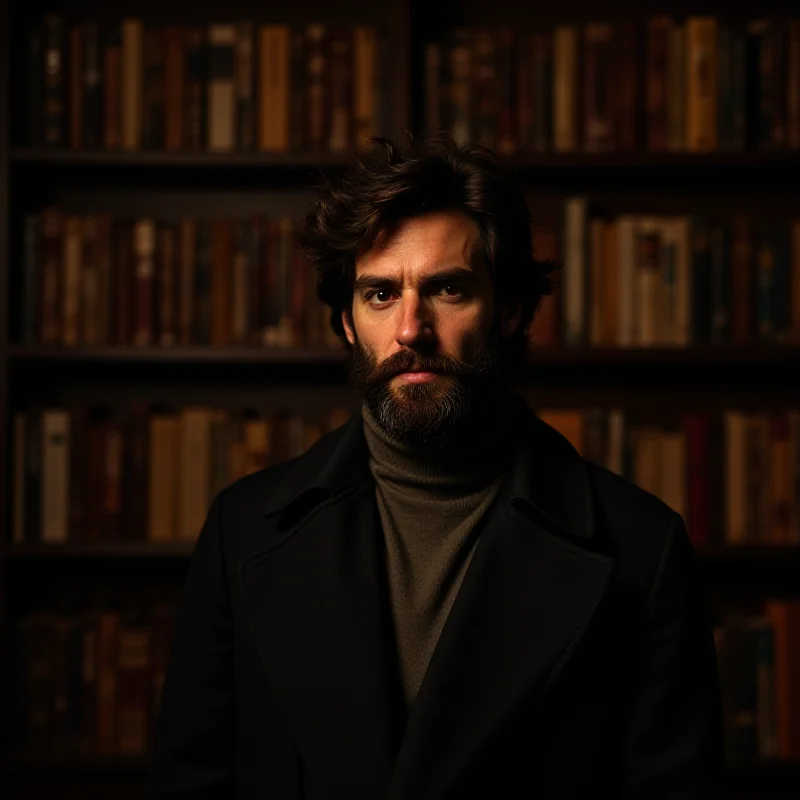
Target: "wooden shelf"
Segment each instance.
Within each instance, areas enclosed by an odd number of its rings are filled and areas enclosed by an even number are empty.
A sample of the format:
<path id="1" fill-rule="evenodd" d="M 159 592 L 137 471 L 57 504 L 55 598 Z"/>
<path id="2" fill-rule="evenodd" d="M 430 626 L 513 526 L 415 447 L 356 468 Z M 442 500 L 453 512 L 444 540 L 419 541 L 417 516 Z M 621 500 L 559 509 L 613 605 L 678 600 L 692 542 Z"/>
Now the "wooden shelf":
<path id="1" fill-rule="evenodd" d="M 103 756 L 77 753 L 60 755 L 50 754 L 25 754 L 8 755 L 0 760 L 0 773 L 32 774 L 38 776 L 44 773 L 87 774 L 108 773 L 120 774 L 125 773 L 146 773 L 150 767 L 150 758 L 146 755 L 111 755 Z"/>
<path id="2" fill-rule="evenodd" d="M 730 773 L 739 776 L 772 776 L 776 777 L 787 776 L 785 777 L 793 776 L 800 779 L 800 760 L 786 760 L 785 759 L 767 759 L 761 760 L 729 766 Z"/>
<path id="3" fill-rule="evenodd" d="M 61 544 L 49 544 L 34 542 L 29 543 L 11 544 L 8 549 L 9 556 L 20 560 L 61 558 L 80 559 L 184 559 L 189 557 L 193 551 L 195 543 L 190 541 L 166 542 L 149 542 L 141 541 L 121 542 L 69 542 Z"/>
<path id="4" fill-rule="evenodd" d="M 740 346 L 724 345 L 696 345 L 687 347 L 567 347 L 537 348 L 531 354 L 531 363 L 576 364 L 582 363 L 609 366 L 615 365 L 634 366 L 666 365 L 670 364 L 683 365 L 737 365 L 788 364 L 800 361 L 800 347 L 793 346 L 747 345 Z"/>
<path id="5" fill-rule="evenodd" d="M 34 167 L 62 165 L 79 167 L 99 165 L 132 168 L 144 166 L 185 167 L 211 169 L 261 168 L 266 169 L 292 169 L 335 168 L 346 166 L 354 158 L 354 153 L 310 152 L 273 153 L 267 152 L 229 153 L 154 151 L 97 151 L 19 147 L 10 149 L 9 159 L 11 166 Z M 540 170 L 545 169 L 568 170 L 600 168 L 605 169 L 644 169 L 662 171 L 681 169 L 755 168 L 781 170 L 800 166 L 800 150 L 744 151 L 697 153 L 684 152 L 534 153 L 504 157 L 504 163 L 517 170 Z"/>
<path id="6" fill-rule="evenodd" d="M 675 153 L 554 153 L 521 155 L 504 159 L 504 166 L 525 186 L 573 193 L 601 188 L 651 189 L 655 186 L 690 191 L 718 191 L 729 187 L 794 191 L 800 160 L 800 151 L 759 152 Z M 118 152 L 18 148 L 11 150 L 9 160 L 10 178 L 73 182 L 77 180 L 115 186 L 119 181 L 149 187 L 179 182 L 185 186 L 205 183 L 266 188 L 272 181 L 307 187 L 313 175 L 341 171 L 353 161 L 354 153 L 193 153 L 152 151 Z"/>
<path id="7" fill-rule="evenodd" d="M 9 160 L 11 166 L 35 168 L 56 166 L 75 167 L 89 167 L 96 166 L 135 169 L 143 166 L 152 167 L 204 169 L 213 170 L 245 169 L 302 170 L 340 168 L 348 164 L 353 158 L 352 154 L 299 152 L 295 153 L 272 153 L 266 152 L 236 153 L 182 152 L 154 151 L 126 152 L 120 151 L 88 151 L 64 149 L 28 148 L 16 148 L 11 150 Z"/>
<path id="8" fill-rule="evenodd" d="M 794 545 L 762 545 L 749 544 L 732 546 L 711 548 L 697 548 L 698 557 L 701 562 L 709 566 L 743 565 L 754 566 L 758 565 L 777 566 L 800 569 L 800 544 Z"/>
<path id="9" fill-rule="evenodd" d="M 77 754 L 73 755 L 36 755 L 24 754 L 20 755 L 7 756 L 0 760 L 0 773 L 34 774 L 51 773 L 75 774 L 80 773 L 143 773 L 149 770 L 151 761 L 149 755 L 135 756 L 123 756 L 119 755 L 99 756 Z M 789 782 L 795 784 L 800 781 L 800 761 L 766 760 L 728 766 L 728 777 L 732 780 L 745 780 L 749 783 L 756 782 L 780 783 Z"/>
<path id="10" fill-rule="evenodd" d="M 235 347 L 216 348 L 203 346 L 190 347 L 76 347 L 22 345 L 10 345 L 7 353 L 12 362 L 99 362 L 142 363 L 246 364 L 259 363 L 331 364 L 344 363 L 345 350 L 325 349 Z M 531 355 L 531 364 L 583 364 L 641 366 L 674 364 L 681 365 L 730 365 L 736 367 L 767 365 L 798 365 L 800 361 L 800 347 L 791 345 L 719 346 L 665 347 L 560 347 L 535 349 Z"/>
<path id="11" fill-rule="evenodd" d="M 798 166 L 800 162 L 800 150 L 766 151 L 723 151 L 703 153 L 681 152 L 657 152 L 563 153 L 517 155 L 504 159 L 512 167 L 523 170 L 548 168 L 571 169 L 600 168 L 669 170 L 687 168 L 696 169 L 716 169 L 724 167 L 775 169 Z"/>
<path id="12" fill-rule="evenodd" d="M 61 544 L 29 543 L 10 543 L 7 552 L 12 559 L 85 558 L 89 559 L 162 558 L 184 558 L 190 556 L 194 547 L 194 542 L 115 542 L 69 542 Z M 697 548 L 699 561 L 709 565 L 758 565 L 800 568 L 800 544 L 794 545 L 747 545 L 733 547 Z"/>
<path id="13" fill-rule="evenodd" d="M 336 364 L 344 361 L 344 351 L 332 349 L 234 347 L 217 348 L 204 346 L 190 347 L 77 347 L 12 345 L 8 350 L 8 356 L 13 361 L 89 363 L 157 363 L 178 364 L 182 363 L 203 364 L 242 364 L 265 363 L 302 364 Z"/>
<path id="14" fill-rule="evenodd" d="M 781 797 L 796 797 L 800 791 L 800 760 L 787 760 L 772 759 L 760 761 L 748 762 L 728 766 L 726 778 L 730 787 L 745 788 L 759 792 L 758 796 L 761 797 L 760 790 L 772 792 L 778 792 Z"/>

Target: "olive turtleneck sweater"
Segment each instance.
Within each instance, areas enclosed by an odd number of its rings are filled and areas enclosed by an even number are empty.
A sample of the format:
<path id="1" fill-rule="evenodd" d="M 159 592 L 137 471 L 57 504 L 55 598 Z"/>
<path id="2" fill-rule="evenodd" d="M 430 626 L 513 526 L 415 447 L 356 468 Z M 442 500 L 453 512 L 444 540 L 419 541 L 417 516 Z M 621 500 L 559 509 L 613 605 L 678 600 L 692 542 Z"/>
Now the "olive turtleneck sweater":
<path id="1" fill-rule="evenodd" d="M 376 484 L 376 497 L 385 541 L 389 590 L 400 670 L 407 706 L 411 706 L 421 684 L 432 654 L 479 539 L 479 523 L 497 495 L 509 454 L 517 409 L 512 400 L 457 451 L 451 448 L 446 454 L 426 452 L 397 442 L 380 427 L 365 403 L 362 408 L 364 430 L 370 453 L 370 469 Z"/>

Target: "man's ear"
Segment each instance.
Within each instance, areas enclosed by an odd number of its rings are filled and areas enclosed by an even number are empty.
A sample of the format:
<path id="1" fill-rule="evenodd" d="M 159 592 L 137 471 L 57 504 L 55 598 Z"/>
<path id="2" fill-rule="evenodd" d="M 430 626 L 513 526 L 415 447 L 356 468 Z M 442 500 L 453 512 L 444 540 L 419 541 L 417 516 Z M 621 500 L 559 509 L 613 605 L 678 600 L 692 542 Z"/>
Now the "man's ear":
<path id="1" fill-rule="evenodd" d="M 520 299 L 506 300 L 501 313 L 500 326 L 501 336 L 508 337 L 514 334 L 518 327 L 521 319 L 522 308 Z"/>
<path id="2" fill-rule="evenodd" d="M 354 346 L 355 338 L 352 322 L 349 310 L 345 308 L 346 309 L 342 309 L 341 316 L 343 327 L 348 341 L 351 346 Z"/>

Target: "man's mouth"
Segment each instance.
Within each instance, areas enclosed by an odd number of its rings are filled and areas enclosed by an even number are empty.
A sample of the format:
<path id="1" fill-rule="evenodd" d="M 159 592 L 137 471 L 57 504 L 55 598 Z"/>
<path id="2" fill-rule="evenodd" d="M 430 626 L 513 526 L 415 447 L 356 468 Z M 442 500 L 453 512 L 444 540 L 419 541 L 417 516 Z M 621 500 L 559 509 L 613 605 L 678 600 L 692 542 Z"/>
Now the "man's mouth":
<path id="1" fill-rule="evenodd" d="M 397 374 L 397 376 L 403 380 L 414 383 L 419 382 L 424 382 L 432 380 L 436 377 L 436 373 L 430 371 L 418 370 L 413 370 Z"/>

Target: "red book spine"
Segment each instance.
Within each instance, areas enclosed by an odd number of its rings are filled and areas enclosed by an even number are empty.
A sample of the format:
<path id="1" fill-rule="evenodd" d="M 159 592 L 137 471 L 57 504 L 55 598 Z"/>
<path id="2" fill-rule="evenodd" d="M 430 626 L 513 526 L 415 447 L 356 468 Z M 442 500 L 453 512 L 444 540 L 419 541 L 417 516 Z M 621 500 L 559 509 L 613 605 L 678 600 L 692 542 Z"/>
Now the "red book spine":
<path id="1" fill-rule="evenodd" d="M 708 545 L 710 538 L 710 436 L 709 418 L 704 414 L 691 414 L 686 417 L 684 426 L 686 434 L 688 462 L 688 509 L 686 523 L 689 536 L 695 547 Z"/>

